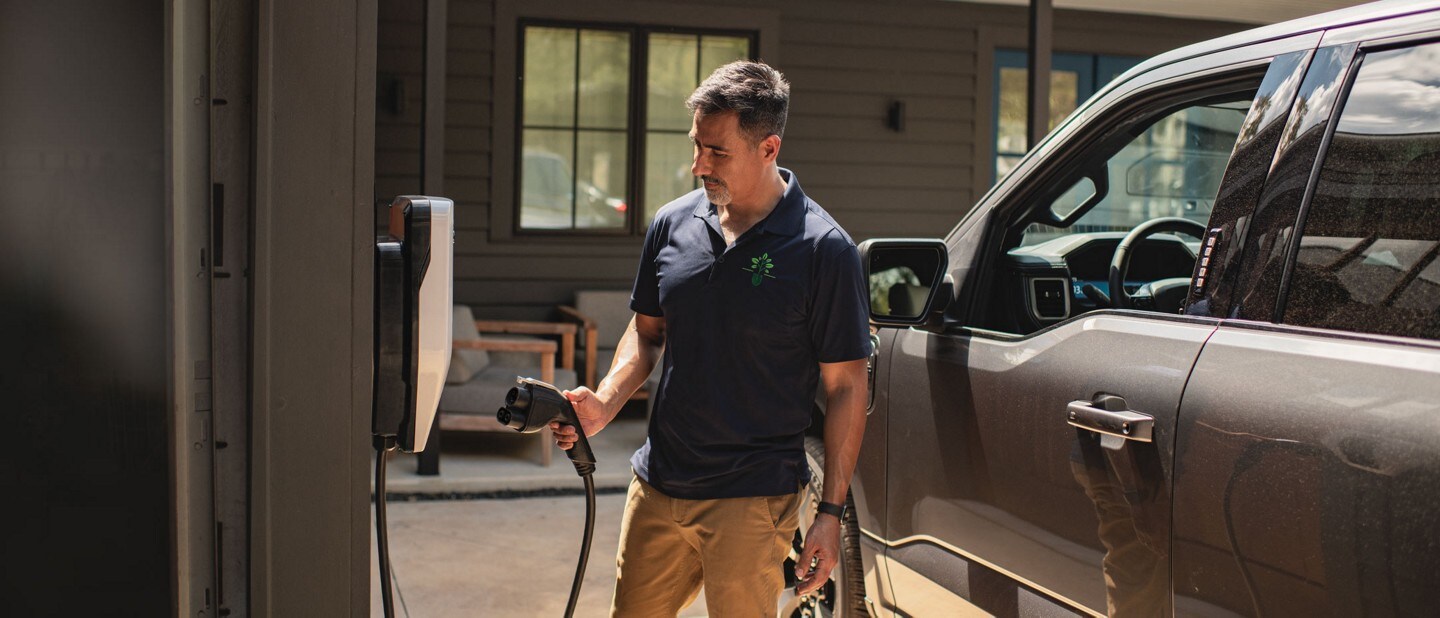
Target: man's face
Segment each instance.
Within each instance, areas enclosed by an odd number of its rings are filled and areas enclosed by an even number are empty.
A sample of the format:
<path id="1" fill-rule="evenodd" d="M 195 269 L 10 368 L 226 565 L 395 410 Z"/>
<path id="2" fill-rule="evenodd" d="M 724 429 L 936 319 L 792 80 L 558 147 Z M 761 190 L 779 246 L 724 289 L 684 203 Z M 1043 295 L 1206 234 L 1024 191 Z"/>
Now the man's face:
<path id="1" fill-rule="evenodd" d="M 690 136 L 694 145 L 693 175 L 701 179 L 708 199 L 717 206 L 726 206 L 736 200 L 746 201 L 761 188 L 771 163 L 778 152 L 779 138 L 771 135 L 755 144 L 739 127 L 738 115 L 732 111 L 705 115 L 695 112 Z"/>

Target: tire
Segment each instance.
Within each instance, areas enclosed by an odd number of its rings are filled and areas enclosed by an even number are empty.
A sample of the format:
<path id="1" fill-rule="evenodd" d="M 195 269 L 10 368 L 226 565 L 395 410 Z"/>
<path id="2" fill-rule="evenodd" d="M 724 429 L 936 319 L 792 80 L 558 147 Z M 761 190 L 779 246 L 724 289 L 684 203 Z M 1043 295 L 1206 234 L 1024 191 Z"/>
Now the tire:
<path id="1" fill-rule="evenodd" d="M 812 481 L 804 491 L 799 524 L 791 554 L 784 566 L 787 589 L 780 605 L 779 617 L 785 618 L 833 617 L 840 618 L 867 618 L 863 569 L 859 543 L 859 526 L 852 494 L 846 496 L 846 515 L 841 524 L 840 555 L 838 564 L 830 575 L 830 580 L 817 591 L 806 597 L 795 597 L 794 562 L 803 550 L 803 537 L 816 515 L 816 509 L 821 499 L 824 480 L 824 443 L 820 437 L 806 436 L 805 443 L 807 460 L 812 472 Z"/>

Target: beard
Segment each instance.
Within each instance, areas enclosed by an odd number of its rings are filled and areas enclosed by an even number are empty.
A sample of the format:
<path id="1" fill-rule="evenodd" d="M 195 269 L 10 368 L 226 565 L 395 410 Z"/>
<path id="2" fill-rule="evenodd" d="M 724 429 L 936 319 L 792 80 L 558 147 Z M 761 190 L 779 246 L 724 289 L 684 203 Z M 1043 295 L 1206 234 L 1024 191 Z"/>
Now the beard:
<path id="1" fill-rule="evenodd" d="M 728 206 L 731 200 L 731 195 L 726 184 L 721 180 L 708 177 L 702 177 L 702 186 L 704 189 L 708 200 L 713 204 L 717 206 Z M 708 179 L 715 183 L 715 189 L 703 184 L 703 181 Z"/>

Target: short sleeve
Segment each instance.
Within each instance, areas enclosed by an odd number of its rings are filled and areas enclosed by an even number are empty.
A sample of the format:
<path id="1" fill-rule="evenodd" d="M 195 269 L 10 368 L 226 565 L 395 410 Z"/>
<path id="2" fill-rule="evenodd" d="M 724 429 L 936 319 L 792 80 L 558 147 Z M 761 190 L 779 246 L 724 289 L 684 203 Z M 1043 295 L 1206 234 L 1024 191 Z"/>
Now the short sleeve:
<path id="1" fill-rule="evenodd" d="M 868 291 L 864 279 L 858 251 L 854 244 L 842 235 L 833 233 L 821 240 L 817 253 L 809 326 L 813 348 L 819 362 L 828 363 L 850 361 L 868 357 L 872 353 L 868 319 Z"/>
<path id="2" fill-rule="evenodd" d="M 660 248 L 664 245 L 665 229 L 663 217 L 657 216 L 648 229 L 633 286 L 630 308 L 637 313 L 653 317 L 663 317 L 663 312 L 660 305 L 656 259 Z"/>

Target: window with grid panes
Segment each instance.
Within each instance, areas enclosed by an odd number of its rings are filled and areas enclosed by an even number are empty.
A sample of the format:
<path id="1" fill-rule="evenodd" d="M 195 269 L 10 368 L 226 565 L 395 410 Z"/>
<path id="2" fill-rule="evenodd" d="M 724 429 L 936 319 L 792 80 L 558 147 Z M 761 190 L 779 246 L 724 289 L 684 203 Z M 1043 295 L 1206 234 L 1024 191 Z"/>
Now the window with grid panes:
<path id="1" fill-rule="evenodd" d="M 640 27 L 586 26 L 527 24 L 522 27 L 520 147 L 517 230 L 525 232 L 577 232 L 640 235 L 661 206 L 699 186 L 690 173 L 692 146 L 687 136 L 692 120 L 683 103 L 703 78 L 726 62 L 753 57 L 755 34 L 700 32 Z"/>

